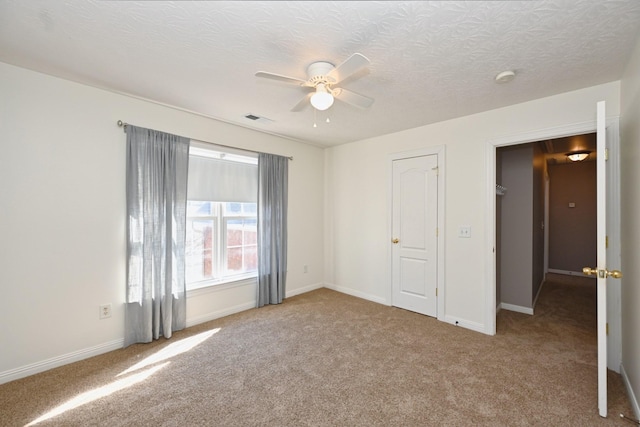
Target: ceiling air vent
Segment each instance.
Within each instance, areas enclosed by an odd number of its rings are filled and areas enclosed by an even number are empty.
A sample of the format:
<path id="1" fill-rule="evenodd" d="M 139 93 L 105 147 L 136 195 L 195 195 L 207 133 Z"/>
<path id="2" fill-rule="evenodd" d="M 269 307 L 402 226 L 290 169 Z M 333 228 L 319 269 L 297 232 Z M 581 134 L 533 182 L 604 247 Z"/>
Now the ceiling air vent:
<path id="1" fill-rule="evenodd" d="M 273 122 L 273 120 L 263 117 L 257 116 L 253 114 L 250 113 L 243 116 L 247 119 L 251 120 L 255 122 L 266 123 L 264 124 Z"/>

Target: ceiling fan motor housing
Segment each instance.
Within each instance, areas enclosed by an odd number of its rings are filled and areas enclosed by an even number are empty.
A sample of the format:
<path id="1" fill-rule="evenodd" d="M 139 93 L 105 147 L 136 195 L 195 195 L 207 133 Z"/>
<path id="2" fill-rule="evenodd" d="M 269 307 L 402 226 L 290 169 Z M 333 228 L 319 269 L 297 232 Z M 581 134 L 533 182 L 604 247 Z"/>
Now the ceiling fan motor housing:
<path id="1" fill-rule="evenodd" d="M 335 68 L 335 66 L 328 62 L 319 61 L 313 63 L 308 66 L 307 71 L 308 80 L 314 87 L 321 83 L 328 85 L 335 83 L 335 80 L 327 76 L 329 72 Z"/>
<path id="2" fill-rule="evenodd" d="M 307 88 L 312 88 L 314 93 L 309 93 L 290 111 L 300 111 L 310 103 L 315 108 L 322 111 L 332 106 L 334 97 L 338 97 L 344 103 L 361 108 L 369 108 L 373 103 L 373 99 L 338 87 L 334 88 L 333 85 L 337 85 L 349 77 L 370 64 L 370 60 L 360 53 L 355 53 L 337 66 L 327 61 L 316 61 L 307 66 L 307 80 L 268 72 L 260 71 L 256 73 L 256 77 L 272 79 Z"/>

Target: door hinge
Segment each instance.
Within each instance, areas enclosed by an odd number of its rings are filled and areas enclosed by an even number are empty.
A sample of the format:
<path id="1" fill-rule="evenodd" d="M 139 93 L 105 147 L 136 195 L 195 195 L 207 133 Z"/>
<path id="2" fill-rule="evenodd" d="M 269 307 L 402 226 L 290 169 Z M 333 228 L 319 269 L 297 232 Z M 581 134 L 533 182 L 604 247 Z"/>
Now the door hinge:
<path id="1" fill-rule="evenodd" d="M 610 324 L 606 323 L 606 335 L 609 335 L 609 325 Z"/>
<path id="2" fill-rule="evenodd" d="M 609 157 L 609 152 L 608 148 L 605 148 L 605 152 L 604 150 L 605 155 L 604 158 L 605 156 L 605 161 L 608 161 Z"/>
<path id="3" fill-rule="evenodd" d="M 438 290 L 436 287 L 435 292 L 436 298 L 438 295 Z"/>
<path id="4" fill-rule="evenodd" d="M 435 171 L 435 175 L 438 176 L 439 174 L 439 167 L 437 166 L 431 169 Z"/>
<path id="5" fill-rule="evenodd" d="M 609 247 L 609 243 L 608 236 L 605 236 L 605 248 L 608 248 Z"/>

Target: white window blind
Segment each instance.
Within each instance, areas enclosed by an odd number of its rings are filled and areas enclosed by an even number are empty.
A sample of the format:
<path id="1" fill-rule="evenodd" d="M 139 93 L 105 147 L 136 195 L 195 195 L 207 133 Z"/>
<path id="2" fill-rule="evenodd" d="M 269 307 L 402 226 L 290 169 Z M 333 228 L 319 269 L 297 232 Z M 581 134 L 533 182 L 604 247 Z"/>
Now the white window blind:
<path id="1" fill-rule="evenodd" d="M 257 202 L 257 177 L 258 165 L 254 164 L 191 155 L 189 160 L 188 179 L 188 200 L 201 201 L 242 202 Z"/>

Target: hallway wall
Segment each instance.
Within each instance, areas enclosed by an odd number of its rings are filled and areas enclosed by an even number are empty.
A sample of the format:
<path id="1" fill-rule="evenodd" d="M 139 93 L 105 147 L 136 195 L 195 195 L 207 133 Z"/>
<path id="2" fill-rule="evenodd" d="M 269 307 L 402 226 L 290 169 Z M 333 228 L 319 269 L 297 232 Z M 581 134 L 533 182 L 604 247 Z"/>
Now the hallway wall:
<path id="1" fill-rule="evenodd" d="M 596 235 L 589 230 L 595 230 L 597 217 L 595 192 L 596 188 L 596 161 L 585 161 L 581 162 L 553 164 L 549 166 L 550 185 L 549 204 L 549 269 L 555 272 L 574 272 L 580 275 L 584 266 L 596 266 Z"/>

